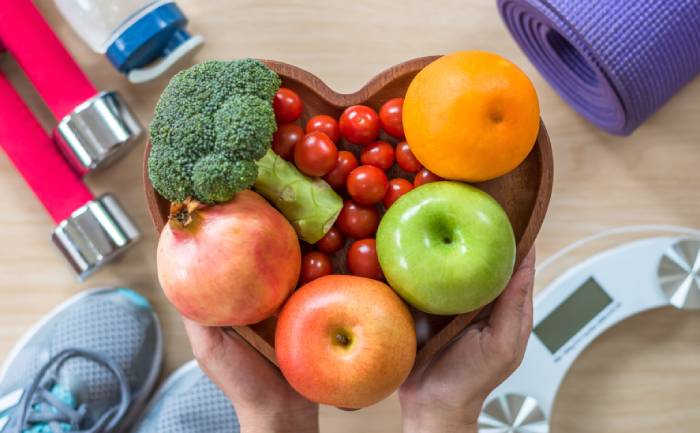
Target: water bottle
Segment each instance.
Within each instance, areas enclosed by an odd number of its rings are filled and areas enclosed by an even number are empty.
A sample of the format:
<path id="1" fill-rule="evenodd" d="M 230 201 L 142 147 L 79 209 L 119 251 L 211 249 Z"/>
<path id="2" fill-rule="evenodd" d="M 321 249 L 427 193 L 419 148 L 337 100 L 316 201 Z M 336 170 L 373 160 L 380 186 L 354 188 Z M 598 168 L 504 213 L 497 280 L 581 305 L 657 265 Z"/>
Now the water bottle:
<path id="1" fill-rule="evenodd" d="M 187 19 L 181 10 L 173 1 L 163 0 L 55 0 L 58 9 L 82 39 L 96 52 L 106 55 L 115 68 L 128 76 L 129 81 L 136 83 L 149 81 L 159 76 L 179 60 L 199 47 L 204 42 L 200 35 L 192 36 L 186 31 Z"/>

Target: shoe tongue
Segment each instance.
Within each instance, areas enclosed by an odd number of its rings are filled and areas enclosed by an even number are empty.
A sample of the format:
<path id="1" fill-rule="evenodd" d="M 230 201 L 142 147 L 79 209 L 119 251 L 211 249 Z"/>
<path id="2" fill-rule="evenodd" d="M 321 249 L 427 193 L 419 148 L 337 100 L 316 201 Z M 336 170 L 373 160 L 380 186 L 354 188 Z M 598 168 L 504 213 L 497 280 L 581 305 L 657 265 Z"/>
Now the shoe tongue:
<path id="1" fill-rule="evenodd" d="M 56 380 L 56 384 L 52 390 L 52 394 L 57 387 L 61 392 L 69 393 L 74 402 L 84 402 L 88 401 L 88 388 L 82 378 L 68 370 L 64 368 L 60 371 Z"/>

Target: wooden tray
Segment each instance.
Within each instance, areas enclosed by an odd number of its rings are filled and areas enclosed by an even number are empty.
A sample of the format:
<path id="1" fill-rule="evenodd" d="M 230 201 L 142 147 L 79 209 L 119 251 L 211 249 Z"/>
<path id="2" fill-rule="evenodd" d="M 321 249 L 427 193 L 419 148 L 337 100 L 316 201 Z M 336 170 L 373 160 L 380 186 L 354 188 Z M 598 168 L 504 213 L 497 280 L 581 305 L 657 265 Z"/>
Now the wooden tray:
<path id="1" fill-rule="evenodd" d="M 511 173 L 490 181 L 474 185 L 489 193 L 503 206 L 511 221 L 517 242 L 516 266 L 530 250 L 541 226 L 547 209 L 552 189 L 553 173 L 553 161 L 550 143 L 545 127 L 541 124 L 537 142 L 532 151 L 523 163 Z M 301 125 L 305 125 L 306 120 L 316 114 L 327 114 L 338 118 L 346 107 L 359 104 L 368 105 L 378 111 L 382 104 L 390 98 L 403 97 L 411 81 L 418 72 L 438 57 L 425 57 L 412 60 L 393 67 L 379 74 L 360 90 L 352 94 L 340 94 L 335 92 L 314 75 L 294 66 L 274 61 L 265 62 L 282 77 L 282 86 L 292 89 L 299 94 L 305 104 Z M 426 363 L 473 321 L 479 311 L 451 317 L 432 316 L 414 311 L 419 329 L 419 348 L 414 369 Z M 274 332 L 275 320 L 271 319 L 256 325 L 234 327 L 235 331 L 272 362 L 277 365 L 274 352 Z M 149 142 L 146 147 L 143 170 L 145 191 L 148 209 L 156 229 L 159 233 L 168 219 L 169 203 L 154 190 L 148 178 L 146 164 L 151 147 Z M 344 269 L 344 263 L 339 268 Z"/>

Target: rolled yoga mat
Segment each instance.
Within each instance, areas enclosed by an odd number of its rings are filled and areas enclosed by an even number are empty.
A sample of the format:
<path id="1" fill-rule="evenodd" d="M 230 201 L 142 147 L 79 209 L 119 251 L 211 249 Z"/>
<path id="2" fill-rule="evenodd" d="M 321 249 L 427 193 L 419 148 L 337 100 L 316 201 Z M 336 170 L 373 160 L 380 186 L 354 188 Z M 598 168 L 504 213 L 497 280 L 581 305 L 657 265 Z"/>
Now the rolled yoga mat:
<path id="1" fill-rule="evenodd" d="M 700 0 L 497 0 L 501 15 L 514 38 L 542 75 L 579 113 L 604 130 L 615 135 L 629 135 L 685 85 L 700 73 Z"/>

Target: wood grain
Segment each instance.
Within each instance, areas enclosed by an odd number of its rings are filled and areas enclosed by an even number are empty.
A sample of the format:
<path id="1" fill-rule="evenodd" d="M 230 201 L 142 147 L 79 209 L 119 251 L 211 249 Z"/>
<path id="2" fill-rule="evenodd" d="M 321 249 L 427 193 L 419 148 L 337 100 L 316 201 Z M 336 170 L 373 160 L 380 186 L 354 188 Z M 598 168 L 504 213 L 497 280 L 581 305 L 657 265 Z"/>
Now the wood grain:
<path id="1" fill-rule="evenodd" d="M 539 260 L 545 259 L 571 242 L 609 228 L 633 224 L 673 224 L 698 227 L 700 220 L 700 178 L 697 171 L 700 160 L 700 80 L 696 78 L 628 139 L 603 134 L 575 113 L 552 89 L 527 60 L 505 29 L 493 1 L 473 0 L 352 0 L 240 0 L 177 0 L 190 20 L 189 30 L 206 38 L 205 46 L 191 61 L 252 56 L 276 59 L 313 71 L 336 91 L 353 92 L 379 71 L 410 58 L 465 49 L 488 49 L 511 59 L 533 79 L 553 146 L 556 170 L 551 204 L 536 243 Z M 665 309 L 640 316 L 602 335 L 579 359 L 565 379 L 554 409 L 552 433 L 654 433 L 672 431 L 694 432 L 700 424 L 700 315 Z M 159 289 L 155 273 L 155 247 L 157 238 L 144 204 L 141 174 L 144 140 L 111 168 L 90 176 L 87 181 L 96 193 L 114 191 L 141 229 L 144 238 L 128 254 L 84 283 L 77 283 L 49 240 L 51 221 L 6 158 L 0 156 L 0 194 L 7 206 L 0 216 L 3 246 L 0 250 L 0 354 L 7 354 L 22 333 L 57 304 L 88 287 L 115 285 L 133 287 L 149 298 L 158 313 L 165 333 L 165 376 L 193 357 L 179 316 Z M 98 88 L 119 90 L 146 126 L 150 121 L 154 105 L 169 76 L 145 85 L 132 86 L 101 56 L 92 52 L 77 36 L 58 13 L 52 0 L 34 1 Z M 358 414 L 322 407 L 320 431 L 338 433 L 382 433 L 401 432 L 400 409 L 396 395 Z M 50 131 L 55 121 L 10 57 L 1 56 L 0 66 Z M 586 256 L 580 251 L 571 258 L 578 261 Z"/>
<path id="2" fill-rule="evenodd" d="M 553 165 L 550 141 L 545 128 L 542 123 L 535 146 L 524 162 L 511 172 L 498 178 L 474 185 L 492 195 L 504 208 L 513 227 L 517 244 L 516 266 L 531 249 L 544 219 L 552 191 Z M 433 56 L 411 60 L 392 67 L 378 74 L 357 92 L 350 94 L 341 94 L 334 91 L 313 74 L 292 65 L 270 60 L 265 62 L 282 78 L 282 86 L 294 90 L 304 102 L 304 111 L 301 117 L 301 126 L 313 115 L 326 114 L 339 118 L 345 108 L 354 105 L 367 105 L 378 111 L 384 102 L 392 98 L 404 96 L 409 85 L 417 73 L 439 57 Z M 479 311 L 456 316 L 427 340 L 418 351 L 414 368 L 418 369 L 424 366 L 470 324 Z M 148 143 L 144 154 L 143 173 L 145 195 L 149 213 L 158 232 L 162 230 L 168 218 L 170 203 L 154 190 L 147 174 L 147 160 L 150 153 L 150 143 Z M 272 342 L 250 327 L 238 326 L 234 329 L 270 361 L 276 364 Z M 336 254 L 336 269 L 345 273 L 343 254 Z M 358 153 L 359 147 L 344 142 L 340 147 Z M 430 321 L 430 315 L 425 315 L 424 319 Z"/>

